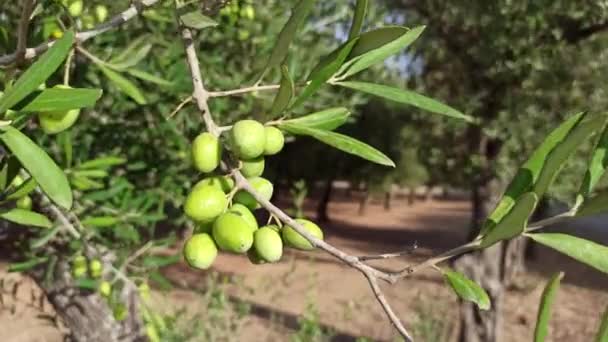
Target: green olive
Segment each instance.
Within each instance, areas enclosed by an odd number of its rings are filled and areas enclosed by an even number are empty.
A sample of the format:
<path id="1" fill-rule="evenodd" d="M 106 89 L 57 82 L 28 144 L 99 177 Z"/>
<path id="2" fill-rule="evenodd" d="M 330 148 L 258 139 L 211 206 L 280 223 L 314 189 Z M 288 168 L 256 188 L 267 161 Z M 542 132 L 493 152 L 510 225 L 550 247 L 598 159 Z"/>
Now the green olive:
<path id="1" fill-rule="evenodd" d="M 266 140 L 264 126 L 260 123 L 254 120 L 242 120 L 235 123 L 230 131 L 230 138 L 232 145 L 234 151 L 240 159 L 248 160 L 256 158 L 263 154 Z"/>
<path id="2" fill-rule="evenodd" d="M 80 109 L 73 109 L 65 111 L 60 111 L 40 112 L 38 116 L 40 126 L 45 133 L 49 135 L 55 134 L 59 133 L 68 129 L 74 125 L 78 118 L 80 113 Z M 64 85 L 58 85 L 53 88 L 66 89 L 70 89 L 71 87 Z"/>
<path id="3" fill-rule="evenodd" d="M 253 232 L 258 229 L 258 224 L 256 219 L 252 212 L 245 206 L 241 204 L 237 203 L 235 203 L 229 208 L 229 212 L 235 213 L 242 217 L 248 224 L 251 228 L 252 232 Z"/>
<path id="4" fill-rule="evenodd" d="M 102 281 L 99 285 L 98 289 L 100 294 L 104 297 L 108 298 L 109 297 L 110 297 L 112 291 L 112 287 L 109 281 Z"/>
<path id="5" fill-rule="evenodd" d="M 234 187 L 234 181 L 231 177 L 227 176 L 210 176 L 212 177 L 207 177 L 201 180 L 195 184 L 194 188 L 208 185 L 217 187 L 225 193 L 230 192 Z"/>
<path id="6" fill-rule="evenodd" d="M 191 236 L 186 242 L 183 249 L 184 258 L 191 267 L 199 269 L 207 269 L 212 265 L 217 255 L 217 248 L 213 240 L 209 234 L 203 233 L 199 233 Z"/>
<path id="7" fill-rule="evenodd" d="M 291 247 L 303 250 L 311 250 L 315 247 L 307 240 L 303 236 L 296 232 L 293 228 L 289 226 L 285 226 L 282 230 L 282 237 L 285 244 Z M 301 224 L 310 234 L 319 239 L 323 240 L 323 233 L 320 227 L 314 223 L 308 220 L 304 219 L 296 219 L 295 221 Z"/>
<path id="8" fill-rule="evenodd" d="M 213 230 L 213 237 L 218 246 L 225 251 L 236 253 L 244 253 L 251 248 L 253 241 L 253 234 L 250 226 L 244 218 L 236 213 L 232 212 L 226 212 L 219 217 L 214 223 Z"/>
<path id="9" fill-rule="evenodd" d="M 265 226 L 258 229 L 254 234 L 254 247 L 256 252 L 259 257 L 268 262 L 274 262 L 279 261 L 282 255 L 283 245 L 281 238 L 278 232 L 278 227 L 274 226 Z"/>
<path id="10" fill-rule="evenodd" d="M 108 10 L 106 6 L 102 5 L 96 5 L 94 9 L 95 15 L 98 22 L 102 22 L 105 21 L 108 16 Z"/>
<path id="11" fill-rule="evenodd" d="M 27 210 L 31 210 L 32 206 L 32 198 L 26 195 L 17 199 L 16 203 L 16 207 L 20 209 Z"/>
<path id="12" fill-rule="evenodd" d="M 98 278 L 101 276 L 103 267 L 101 262 L 99 260 L 95 259 L 93 260 L 91 260 L 89 264 L 89 270 L 92 278 Z"/>
<path id="13" fill-rule="evenodd" d="M 184 208 L 186 215 L 195 221 L 205 223 L 211 221 L 221 214 L 225 209 L 227 205 L 227 200 L 223 191 L 213 186 L 201 186 L 199 187 L 195 187 L 188 196 L 185 201 Z"/>
<path id="14" fill-rule="evenodd" d="M 192 144 L 192 157 L 195 168 L 201 172 L 208 173 L 216 169 L 220 163 L 221 157 L 221 147 L 218 138 L 209 133 L 205 132 L 198 135 L 194 140 Z"/>
<path id="15" fill-rule="evenodd" d="M 276 154 L 281 151 L 284 145 L 284 135 L 280 130 L 275 127 L 267 126 L 265 129 L 265 135 L 266 139 L 265 142 L 264 155 L 272 155 Z"/>
<path id="16" fill-rule="evenodd" d="M 248 180 L 256 192 L 258 192 L 264 199 L 269 200 L 271 199 L 273 192 L 273 187 L 272 183 L 264 178 L 260 177 L 249 178 Z M 239 203 L 244 205 L 250 209 L 253 210 L 259 207 L 259 205 L 253 196 L 244 190 L 239 190 L 235 195 L 233 199 L 234 203 Z"/>
<path id="17" fill-rule="evenodd" d="M 243 175 L 248 178 L 253 177 L 257 177 L 262 175 L 265 167 L 265 161 L 263 156 L 249 160 L 245 160 L 241 161 L 242 165 L 240 170 Z"/>

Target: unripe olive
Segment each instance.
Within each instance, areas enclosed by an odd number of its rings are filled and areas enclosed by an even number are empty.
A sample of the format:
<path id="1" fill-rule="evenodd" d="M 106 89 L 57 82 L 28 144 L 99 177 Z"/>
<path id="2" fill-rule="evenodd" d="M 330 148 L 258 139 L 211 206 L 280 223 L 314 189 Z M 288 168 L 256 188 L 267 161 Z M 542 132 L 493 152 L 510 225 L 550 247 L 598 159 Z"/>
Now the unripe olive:
<path id="1" fill-rule="evenodd" d="M 239 15 L 244 18 L 251 20 L 253 20 L 255 17 L 255 11 L 252 5 L 247 4 L 240 9 Z"/>
<path id="2" fill-rule="evenodd" d="M 94 9 L 96 18 L 98 22 L 103 22 L 108 16 L 108 10 L 106 6 L 102 5 L 96 5 Z"/>
<path id="3" fill-rule="evenodd" d="M 272 196 L 273 190 L 273 184 L 264 178 L 260 177 L 249 178 L 248 180 L 256 192 L 262 195 L 262 197 L 269 201 Z M 244 190 L 239 190 L 235 195 L 233 199 L 234 203 L 239 203 L 244 205 L 250 209 L 253 210 L 259 207 L 259 205 L 253 196 Z"/>
<path id="4" fill-rule="evenodd" d="M 95 18 L 90 14 L 84 14 L 81 19 L 82 21 L 83 27 L 88 30 L 91 29 L 95 26 Z"/>
<path id="5" fill-rule="evenodd" d="M 225 251 L 236 253 L 244 253 L 251 248 L 253 241 L 253 234 L 251 228 L 243 217 L 233 212 L 227 212 L 219 216 L 213 225 L 213 237 L 218 246 Z"/>
<path id="6" fill-rule="evenodd" d="M 40 126 L 45 133 L 50 135 L 59 133 L 68 129 L 75 123 L 78 118 L 80 113 L 80 109 L 73 109 L 65 111 L 60 111 L 40 112 L 38 118 L 39 118 Z M 63 85 L 58 85 L 54 88 L 69 89 L 72 87 Z"/>
<path id="7" fill-rule="evenodd" d="M 235 213 L 242 217 L 247 223 L 251 229 L 252 233 L 253 232 L 258 229 L 258 224 L 256 219 L 252 212 L 245 206 L 241 204 L 237 203 L 235 203 L 229 208 L 229 212 Z"/>
<path id="8" fill-rule="evenodd" d="M 89 264 L 89 269 L 91 277 L 96 278 L 100 277 L 102 273 L 102 268 L 103 268 L 102 264 L 99 260 L 93 259 L 95 260 L 91 260 Z"/>
<path id="9" fill-rule="evenodd" d="M 71 1 L 68 6 L 68 11 L 71 16 L 76 17 L 80 16 L 82 14 L 83 8 L 83 1 L 81 0 L 74 0 L 76 1 Z"/>
<path id="10" fill-rule="evenodd" d="M 197 136 L 192 143 L 192 157 L 195 168 L 201 172 L 208 173 L 216 169 L 220 162 L 221 158 L 221 147 L 218 138 L 207 132 L 203 132 Z"/>
<path id="11" fill-rule="evenodd" d="M 250 38 L 250 33 L 248 30 L 241 28 L 237 30 L 237 39 L 241 41 L 242 41 L 246 40 Z"/>
<path id="12" fill-rule="evenodd" d="M 81 255 L 77 255 L 72 261 L 72 265 L 75 267 L 85 267 L 85 269 L 87 265 L 87 261 L 85 257 Z"/>
<path id="13" fill-rule="evenodd" d="M 227 205 L 227 200 L 224 192 L 216 187 L 210 186 L 200 186 L 193 189 L 186 199 L 184 206 L 184 210 L 187 216 L 194 220 L 203 223 L 211 221 L 221 214 L 225 209 Z"/>
<path id="14" fill-rule="evenodd" d="M 214 186 L 226 193 L 230 192 L 234 187 L 234 181 L 231 177 L 227 176 L 210 176 L 212 177 L 207 177 L 201 180 L 195 184 L 194 188 L 205 186 Z"/>
<path id="15" fill-rule="evenodd" d="M 26 181 L 19 175 L 15 175 L 15 176 L 11 182 L 11 185 L 16 188 L 23 184 Z"/>
<path id="16" fill-rule="evenodd" d="M 127 318 L 128 314 L 128 311 L 126 305 L 122 303 L 117 303 L 113 310 L 113 314 L 116 321 L 122 321 Z"/>
<path id="17" fill-rule="evenodd" d="M 72 274 L 74 278 L 80 278 L 86 275 L 87 271 L 87 267 L 85 266 L 73 266 L 72 269 Z"/>
<path id="18" fill-rule="evenodd" d="M 28 195 L 21 197 L 16 201 L 16 207 L 20 209 L 29 210 L 31 210 L 32 206 L 32 200 Z"/>
<path id="19" fill-rule="evenodd" d="M 242 120 L 235 123 L 230 132 L 230 138 L 234 151 L 240 159 L 248 160 L 256 158 L 263 154 L 265 145 L 265 130 L 262 124 L 254 120 Z"/>
<path id="20" fill-rule="evenodd" d="M 263 156 L 249 160 L 245 160 L 241 161 L 242 165 L 240 170 L 243 175 L 248 178 L 253 177 L 257 177 L 262 175 L 265 167 L 265 161 Z"/>
<path id="21" fill-rule="evenodd" d="M 159 336 L 155 326 L 153 324 L 149 323 L 148 323 L 146 324 L 145 325 L 146 333 L 149 341 L 152 342 L 160 342 L 161 340 Z"/>
<path id="22" fill-rule="evenodd" d="M 142 282 L 142 283 L 138 285 L 138 290 L 140 297 L 144 300 L 148 300 L 150 296 L 150 289 L 149 285 L 145 282 Z"/>
<path id="23" fill-rule="evenodd" d="M 258 229 L 254 234 L 254 247 L 258 255 L 264 260 L 268 262 L 274 262 L 279 261 L 282 255 L 283 245 L 280 234 L 278 232 L 278 227 L 274 226 L 265 226 Z"/>
<path id="24" fill-rule="evenodd" d="M 266 139 L 265 142 L 264 155 L 272 155 L 276 154 L 281 151 L 284 145 L 284 135 L 280 130 L 275 127 L 267 126 L 265 129 L 265 135 Z"/>
<path id="25" fill-rule="evenodd" d="M 186 242 L 183 249 L 184 258 L 191 267 L 199 269 L 207 269 L 212 265 L 217 255 L 217 248 L 215 243 L 209 234 L 205 233 L 199 233 L 191 236 Z"/>
<path id="26" fill-rule="evenodd" d="M 107 298 L 110 297 L 112 291 L 112 287 L 110 283 L 107 281 L 102 281 L 99 285 L 99 289 L 98 287 L 99 292 L 102 296 Z"/>
<path id="27" fill-rule="evenodd" d="M 282 230 L 282 237 L 285 244 L 291 247 L 303 250 L 310 250 L 314 249 L 314 246 L 298 233 L 290 226 L 285 226 Z M 323 240 L 323 233 L 319 226 L 312 222 L 308 220 L 304 219 L 296 219 L 296 222 L 300 223 L 308 232 L 319 239 Z"/>

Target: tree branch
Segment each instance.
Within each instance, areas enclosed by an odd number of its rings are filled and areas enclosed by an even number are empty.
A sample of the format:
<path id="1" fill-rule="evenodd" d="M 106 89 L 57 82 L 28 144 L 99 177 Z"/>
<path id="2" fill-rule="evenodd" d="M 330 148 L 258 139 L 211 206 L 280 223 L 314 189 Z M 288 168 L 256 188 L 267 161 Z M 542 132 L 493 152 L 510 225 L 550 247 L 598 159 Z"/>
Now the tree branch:
<path id="1" fill-rule="evenodd" d="M 28 30 L 30 20 L 30 16 L 33 10 L 34 4 L 34 0 L 24 0 L 21 15 L 18 26 L 17 37 L 17 48 L 15 53 L 16 63 L 19 65 L 23 63 L 26 51 L 27 46 L 27 42 Z"/>
<path id="2" fill-rule="evenodd" d="M 90 30 L 86 31 L 78 32 L 75 37 L 76 43 L 82 43 L 100 34 L 117 27 L 130 20 L 139 14 L 145 9 L 154 5 L 161 0 L 142 0 L 140 1 L 134 1 L 132 5 L 127 9 L 119 14 L 116 15 L 109 20 L 101 24 Z M 23 59 L 31 59 L 39 55 L 44 52 L 53 45 L 55 41 L 49 41 L 33 48 L 26 48 L 23 54 Z M 0 65 L 7 65 L 17 61 L 18 53 L 14 53 L 0 56 Z"/>

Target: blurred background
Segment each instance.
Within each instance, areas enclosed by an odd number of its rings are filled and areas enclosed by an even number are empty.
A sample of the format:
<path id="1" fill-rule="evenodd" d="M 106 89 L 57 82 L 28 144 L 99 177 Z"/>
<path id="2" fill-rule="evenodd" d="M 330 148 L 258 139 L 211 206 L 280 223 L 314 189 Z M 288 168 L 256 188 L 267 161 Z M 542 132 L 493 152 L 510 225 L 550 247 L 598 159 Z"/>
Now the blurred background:
<path id="1" fill-rule="evenodd" d="M 387 154 L 398 166 L 393 169 L 375 165 L 306 138 L 289 141 L 282 154 L 267 159 L 265 176 L 275 184 L 274 202 L 294 216 L 306 216 L 322 225 L 328 241 L 357 256 L 417 248 L 407 256 L 377 263 L 393 271 L 459 245 L 476 235 L 480 223 L 517 169 L 552 128 L 577 111 L 605 112 L 608 107 L 608 5 L 605 1 L 538 0 L 458 1 L 372 0 L 364 31 L 386 24 L 405 26 L 428 25 L 421 37 L 404 52 L 360 74 L 357 79 L 398 86 L 433 97 L 481 120 L 478 127 L 329 85 L 297 110 L 300 115 L 340 105 L 353 111 L 348 123 L 337 131 L 359 138 Z M 180 207 L 191 186 L 199 179 L 189 159 L 189 142 L 204 129 L 195 105 L 172 113 L 180 102 L 191 94 L 192 86 L 171 2 L 163 2 L 126 25 L 88 41 L 83 48 L 101 63 L 82 53 L 75 53 L 70 86 L 103 88 L 105 94 L 93 109 L 85 110 L 73 130 L 58 136 L 45 136 L 33 121 L 27 131 L 67 170 L 90 159 L 108 156 L 123 159 L 99 178 L 68 172 L 77 189 L 76 214 L 82 219 L 106 216 L 115 218 L 109 228 L 89 220 L 97 240 L 127 255 L 151 240 L 162 241 L 161 260 L 148 260 L 154 307 L 164 316 L 165 341 L 398 341 L 397 336 L 360 274 L 320 251 L 303 253 L 289 249 L 279 264 L 253 265 L 244 256 L 222 254 L 209 272 L 191 270 L 180 259 L 180 243 L 191 227 Z M 510 255 L 514 265 L 504 276 L 504 298 L 500 308 L 502 341 L 531 341 L 540 294 L 548 276 L 561 269 L 566 274 L 551 324 L 550 341 L 590 341 L 608 301 L 608 279 L 595 270 L 542 247 L 521 242 Z M 228 90 L 251 84 L 263 66 L 295 0 L 233 0 L 213 17 L 221 25 L 199 32 L 196 42 L 206 86 L 212 90 Z M 398 313 L 419 341 L 457 341 L 460 326 L 458 301 L 437 272 L 425 271 L 385 289 Z M 23 276 L 1 272 L 0 340 L 7 341 L 61 341 L 65 330 L 35 284 Z M 302 82 L 320 58 L 337 47 L 348 35 L 354 1 L 318 1 L 290 49 L 287 65 L 294 80 Z M 80 13 L 61 14 L 60 4 L 49 6 L 32 21 L 30 46 L 61 36 L 62 25 L 91 28 L 129 6 L 129 1 L 84 1 Z M 592 146 L 590 141 L 571 159 L 535 215 L 539 219 L 564 211 L 573 203 Z M 225 126 L 245 116 L 265 121 L 275 93 L 260 91 L 246 96 L 216 98 L 210 103 L 217 122 Z M 15 50 L 14 30 L 20 14 L 20 2 L 2 1 L 0 8 L 0 56 Z M 604 244 L 608 242 L 607 216 L 596 216 L 559 228 Z M 26 230 L 3 231 L 2 241 L 3 269 L 24 252 L 17 242 Z M 99 64 L 107 63 L 123 79 L 104 74 Z M 280 76 L 277 71 L 266 76 L 267 83 L 278 83 Z M 63 82 L 60 74 L 46 85 Z M 125 92 L 124 78 L 134 89 Z M 605 176 L 598 188 L 607 189 Z"/>

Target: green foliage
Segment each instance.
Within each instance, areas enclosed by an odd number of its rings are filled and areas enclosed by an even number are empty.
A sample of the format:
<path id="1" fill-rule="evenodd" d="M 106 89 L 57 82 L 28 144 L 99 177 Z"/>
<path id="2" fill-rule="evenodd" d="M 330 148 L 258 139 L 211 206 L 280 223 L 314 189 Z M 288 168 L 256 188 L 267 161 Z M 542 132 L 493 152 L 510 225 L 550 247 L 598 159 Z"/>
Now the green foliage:
<path id="1" fill-rule="evenodd" d="M 594 242 L 566 234 L 556 233 L 536 233 L 534 234 L 527 234 L 528 237 L 541 244 L 545 245 L 569 256 L 580 262 L 588 265 L 604 273 L 608 273 L 608 247 L 598 244 Z"/>
<path id="2" fill-rule="evenodd" d="M 484 310 L 490 309 L 491 303 L 488 295 L 483 288 L 462 274 L 458 272 L 447 269 L 440 271 L 442 272 L 446 282 L 461 299 L 475 303 L 479 309 Z"/>
<path id="3" fill-rule="evenodd" d="M 544 342 L 548 333 L 548 326 L 551 315 L 552 308 L 554 300 L 560 285 L 560 282 L 564 275 L 564 272 L 559 272 L 552 276 L 552 277 L 547 284 L 542 294 L 540 305 L 538 310 L 537 319 L 534 336 L 534 342 Z"/>

